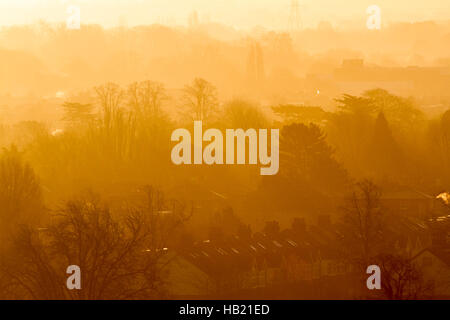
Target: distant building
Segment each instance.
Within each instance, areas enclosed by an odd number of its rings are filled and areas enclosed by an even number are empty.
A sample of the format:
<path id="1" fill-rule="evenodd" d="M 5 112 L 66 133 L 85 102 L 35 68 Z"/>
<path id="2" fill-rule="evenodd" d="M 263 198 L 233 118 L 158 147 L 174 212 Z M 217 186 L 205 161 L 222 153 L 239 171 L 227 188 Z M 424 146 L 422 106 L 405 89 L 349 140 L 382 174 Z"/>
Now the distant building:
<path id="1" fill-rule="evenodd" d="M 309 231 L 300 231 L 297 226 L 295 231 L 290 229 L 269 234 L 258 233 L 248 237 L 230 237 L 223 241 L 215 241 L 207 240 L 196 243 L 192 248 L 179 250 L 173 256 L 168 277 L 168 289 L 175 298 L 190 298 L 219 297 L 224 295 L 261 297 L 262 292 L 270 292 L 281 287 L 289 287 L 301 297 L 330 297 L 327 290 L 317 290 L 328 281 L 342 281 L 343 289 L 350 298 L 352 290 L 347 278 L 351 276 L 351 265 L 343 259 L 336 247 L 335 239 L 337 235 L 329 220 L 324 218 L 321 226 L 311 227 Z"/>
<path id="2" fill-rule="evenodd" d="M 167 287 L 174 298 L 192 299 L 241 297 L 258 299 L 278 297 L 283 298 L 306 298 L 353 299 L 370 296 L 374 298 L 382 298 L 382 293 L 367 292 L 363 276 L 344 255 L 339 239 L 343 238 L 328 215 L 320 215 L 317 224 L 306 226 L 304 219 L 295 219 L 290 229 L 282 230 L 267 225 L 264 233 L 247 234 L 241 237 L 231 236 L 218 240 L 207 240 L 198 242 L 191 246 L 171 252 L 167 282 Z M 446 223 L 442 217 L 429 222 L 403 214 L 387 214 L 385 239 L 390 245 L 387 253 L 400 254 L 414 261 L 424 275 L 425 279 L 436 288 L 436 295 L 441 296 L 450 292 L 449 285 L 450 240 Z"/>
<path id="3" fill-rule="evenodd" d="M 431 247 L 423 250 L 416 255 L 412 260 L 423 273 L 426 281 L 434 288 L 434 296 L 437 298 L 450 298 L 450 246 L 446 247 Z"/>
<path id="4" fill-rule="evenodd" d="M 384 89 L 397 95 L 422 97 L 431 97 L 435 96 L 444 97 L 450 97 L 450 67 L 419 67 L 415 66 L 405 67 L 391 67 L 365 66 L 363 60 L 359 59 L 351 59 L 349 60 L 344 60 L 341 67 L 335 70 L 334 75 L 334 80 L 341 92 L 355 95 L 359 95 L 365 91 L 376 88 Z"/>
<path id="5" fill-rule="evenodd" d="M 395 213 L 409 216 L 419 218 L 423 220 L 427 219 L 431 217 L 438 202 L 435 197 L 416 190 L 408 189 L 401 189 L 397 190 L 390 190 L 383 192 L 381 199 L 381 203 L 390 211 Z"/>

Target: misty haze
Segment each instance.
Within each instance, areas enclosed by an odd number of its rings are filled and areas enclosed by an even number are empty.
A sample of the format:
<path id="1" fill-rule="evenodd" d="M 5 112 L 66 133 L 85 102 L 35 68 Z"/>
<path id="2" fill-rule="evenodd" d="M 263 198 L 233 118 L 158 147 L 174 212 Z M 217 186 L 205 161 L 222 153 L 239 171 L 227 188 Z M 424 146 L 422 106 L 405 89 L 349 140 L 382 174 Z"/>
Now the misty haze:
<path id="1" fill-rule="evenodd" d="M 0 0 L 0 299 L 450 299 L 450 5 L 449 1 L 378 1 L 379 24 L 370 29 L 369 1 L 293 1 L 145 0 L 116 1 Z M 379 288 L 369 288 L 367 267 L 377 265 L 382 275 Z M 68 268 L 82 275 L 68 279 Z M 238 136 L 235 145 L 227 130 Z"/>

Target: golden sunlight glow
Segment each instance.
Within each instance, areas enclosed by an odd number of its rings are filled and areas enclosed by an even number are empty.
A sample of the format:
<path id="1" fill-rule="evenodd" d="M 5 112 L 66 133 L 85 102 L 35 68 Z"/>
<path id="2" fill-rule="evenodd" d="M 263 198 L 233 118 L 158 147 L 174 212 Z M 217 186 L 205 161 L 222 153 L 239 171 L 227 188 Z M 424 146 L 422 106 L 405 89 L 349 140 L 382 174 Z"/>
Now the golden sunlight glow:
<path id="1" fill-rule="evenodd" d="M 0 0 L 0 25 L 23 24 L 42 20 L 56 22 L 64 21 L 69 6 L 73 5 L 81 7 L 83 23 L 100 24 L 104 26 L 115 26 L 120 23 L 126 23 L 132 25 L 155 23 L 178 25 L 186 25 L 190 14 L 194 11 L 198 12 L 199 19 L 203 21 L 209 20 L 234 26 L 238 28 L 249 28 L 259 25 L 267 28 L 284 29 L 290 14 L 291 0 L 231 0 L 227 1 L 217 0 L 72 0 Z M 349 0 L 344 1 L 326 0 L 299 0 L 300 16 L 305 27 L 314 27 L 322 21 L 331 21 L 333 26 L 341 26 L 352 25 L 365 19 L 366 8 L 371 5 L 373 1 Z M 450 16 L 450 1 L 430 0 L 425 2 L 421 0 L 379 0 L 375 3 L 382 8 L 386 22 L 399 21 L 443 20 Z"/>

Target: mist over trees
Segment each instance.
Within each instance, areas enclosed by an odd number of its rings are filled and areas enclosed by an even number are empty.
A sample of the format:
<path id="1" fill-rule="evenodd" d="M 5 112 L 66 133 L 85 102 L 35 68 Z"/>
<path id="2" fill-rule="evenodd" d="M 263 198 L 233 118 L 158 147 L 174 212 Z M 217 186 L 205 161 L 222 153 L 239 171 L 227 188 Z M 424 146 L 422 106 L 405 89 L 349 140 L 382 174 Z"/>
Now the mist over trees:
<path id="1" fill-rule="evenodd" d="M 106 29 L 90 24 L 76 31 L 45 24 L 0 29 L 0 66 L 7 60 L 11 66 L 0 79 L 0 298 L 41 299 L 139 299 L 172 298 L 168 285 L 174 261 L 202 261 L 209 276 L 208 293 L 233 296 L 245 288 L 259 288 L 274 264 L 282 272 L 276 283 L 299 290 L 307 280 L 313 293 L 317 283 L 303 275 L 314 273 L 318 264 L 335 276 L 356 271 L 365 278 L 365 267 L 376 262 L 389 276 L 383 284 L 381 297 L 392 299 L 418 299 L 433 292 L 409 249 L 410 243 L 429 244 L 420 237 L 426 227 L 448 215 L 448 208 L 436 196 L 450 190 L 450 100 L 436 79 L 437 93 L 424 93 L 433 80 L 416 83 L 420 94 L 403 95 L 382 81 L 353 83 L 339 79 L 339 71 L 353 78 L 355 71 L 402 73 L 412 70 L 398 62 L 385 63 L 401 70 L 379 70 L 379 65 L 400 48 L 414 40 L 404 39 L 398 29 L 421 30 L 425 25 L 394 26 L 383 32 L 394 40 L 384 55 L 374 53 L 377 45 L 370 42 L 368 67 L 354 62 L 356 44 L 345 50 L 318 44 L 336 30 L 306 30 L 294 35 L 272 31 L 241 34 L 232 40 L 212 36 L 204 25 L 181 30 L 160 25 Z M 280 129 L 280 171 L 275 176 L 261 176 L 257 165 L 174 165 L 171 160 L 171 133 L 178 127 L 193 131 L 193 120 L 202 120 L 204 128 L 233 129 Z M 83 291 L 66 291 L 67 265 L 77 264 L 83 271 Z M 439 69 L 438 52 L 449 52 L 442 40 L 436 47 L 419 49 Z M 364 39 L 362 35 L 343 30 L 340 41 Z M 440 31 L 431 38 L 441 40 L 447 25 L 434 25 Z M 37 39 L 26 46 L 13 40 L 20 35 L 25 40 Z M 198 272 L 182 265 L 175 271 Z M 328 297 L 337 297 L 331 284 Z M 410 235 L 403 223 L 419 234 Z M 350 59 L 350 71 L 342 62 Z"/>

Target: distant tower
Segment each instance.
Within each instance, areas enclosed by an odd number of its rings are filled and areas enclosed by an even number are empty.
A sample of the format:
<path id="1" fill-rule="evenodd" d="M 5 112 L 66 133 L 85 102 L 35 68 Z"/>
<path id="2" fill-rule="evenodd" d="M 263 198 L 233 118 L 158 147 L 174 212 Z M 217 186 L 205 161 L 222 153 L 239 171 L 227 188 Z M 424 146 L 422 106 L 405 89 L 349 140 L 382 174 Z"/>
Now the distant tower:
<path id="1" fill-rule="evenodd" d="M 299 0 L 291 0 L 290 12 L 289 21 L 289 31 L 293 32 L 294 31 L 299 31 L 303 26 L 302 17 L 301 19 Z"/>
<path id="2" fill-rule="evenodd" d="M 199 19 L 197 11 L 193 11 L 189 16 L 188 19 L 188 24 L 190 28 L 194 28 L 198 26 L 199 24 Z"/>
<path id="3" fill-rule="evenodd" d="M 250 44 L 250 50 L 248 55 L 247 64 L 247 75 L 249 87 L 258 88 L 263 84 L 265 76 L 264 66 L 264 62 L 262 49 L 259 43 L 253 40 Z"/>

